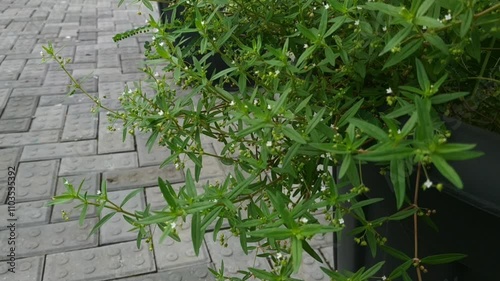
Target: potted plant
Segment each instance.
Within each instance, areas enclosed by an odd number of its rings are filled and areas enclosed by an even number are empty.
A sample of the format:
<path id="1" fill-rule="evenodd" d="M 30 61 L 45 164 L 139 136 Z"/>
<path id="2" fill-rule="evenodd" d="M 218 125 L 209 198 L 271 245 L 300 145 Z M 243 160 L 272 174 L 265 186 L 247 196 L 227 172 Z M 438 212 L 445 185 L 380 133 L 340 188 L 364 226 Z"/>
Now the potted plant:
<path id="1" fill-rule="evenodd" d="M 60 204 L 74 200 L 83 201 L 81 206 L 96 205 L 122 214 L 138 231 L 138 240 L 151 241 L 147 226 L 156 225 L 166 236 L 179 239 L 176 227 L 179 221 L 191 219 L 193 248 L 199 252 L 205 232 L 215 223 L 214 238 L 225 221 L 246 253 L 258 246 L 259 254 L 272 260 L 276 266 L 270 272 L 251 267 L 243 276 L 253 276 L 263 280 L 289 280 L 299 270 L 304 252 L 321 262 L 321 257 L 310 245 L 310 238 L 317 234 L 331 233 L 342 234 L 343 243 L 354 240 L 375 255 L 387 252 L 401 259 L 397 264 L 380 262 L 350 271 L 323 269 L 334 280 L 398 279 L 409 280 L 411 275 L 422 281 L 426 273 L 439 270 L 433 265 L 453 262 L 464 258 L 465 254 L 419 251 L 426 242 L 419 240 L 419 226 L 430 219 L 425 205 L 421 204 L 422 188 L 441 190 L 443 186 L 432 172 L 433 168 L 456 188 L 468 188 L 450 162 L 478 157 L 473 144 L 453 143 L 441 117 L 441 108 L 467 95 L 469 90 L 461 88 L 454 70 L 462 59 L 476 56 L 485 42 L 497 36 L 498 12 L 500 5 L 484 1 L 336 1 L 301 1 L 177 0 L 166 10 L 177 11 L 182 6 L 182 16 L 172 21 L 159 21 L 151 17 L 146 28 L 154 33 L 153 41 L 147 43 L 146 57 L 167 63 L 161 73 L 150 67 L 144 68 L 155 97 L 144 94 L 142 89 L 125 89 L 122 99 L 123 112 L 110 112 L 110 119 L 124 119 L 124 131 L 133 132 L 137 129 L 151 133 L 148 145 L 158 143 L 172 151 L 163 165 L 171 164 L 183 170 L 189 160 L 194 168 L 186 170 L 186 185 L 176 191 L 165 178 L 158 181 L 166 206 L 162 211 L 127 212 L 108 200 L 105 183 L 99 195 L 83 195 L 69 183 L 66 194 L 54 197 L 51 204 Z M 202 194 L 196 187 L 205 157 L 212 157 L 233 168 L 229 176 L 221 183 L 204 186 Z M 409 220 L 412 226 L 410 240 L 398 250 L 385 235 L 384 228 L 393 222 Z M 221 153 L 206 152 L 202 145 L 202 136 L 224 144 Z M 390 214 L 370 214 L 370 209 L 381 202 L 388 202 L 394 209 Z M 188 95 L 180 95 L 168 86 L 166 71 L 172 72 L 173 81 L 188 91 Z M 65 60 L 49 45 L 44 51 L 65 69 Z M 373 181 L 366 178 L 370 165 L 385 172 L 386 177 L 376 177 Z M 227 64 L 227 68 L 211 70 L 209 60 L 218 56 Z M 321 223 L 313 215 L 319 211 L 326 213 L 327 223 Z M 213 272 L 221 281 L 226 277 L 222 268 Z M 108 214 L 94 227 L 94 232 L 109 218 Z M 345 229 L 352 227 L 354 237 L 346 237 Z M 117 36 L 120 40 L 145 28 Z M 229 84 L 237 90 L 230 93 L 224 87 Z M 195 38 L 190 37 L 194 31 L 200 35 Z M 85 91 L 76 82 L 73 87 Z M 190 48 L 184 46 L 188 36 Z M 151 1 L 141 0 L 149 7 Z"/>

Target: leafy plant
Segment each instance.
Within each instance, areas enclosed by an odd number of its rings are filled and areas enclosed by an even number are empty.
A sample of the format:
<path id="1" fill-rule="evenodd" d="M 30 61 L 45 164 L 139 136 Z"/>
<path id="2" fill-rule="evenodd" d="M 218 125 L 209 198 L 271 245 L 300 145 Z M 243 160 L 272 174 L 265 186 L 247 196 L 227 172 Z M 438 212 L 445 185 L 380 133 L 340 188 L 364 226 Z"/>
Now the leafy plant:
<path id="1" fill-rule="evenodd" d="M 455 70 L 464 66 L 463 61 L 482 62 L 489 50 L 482 51 L 483 45 L 498 37 L 498 2 L 467 0 L 359 1 L 190 0 L 170 1 L 168 22 L 160 22 L 150 16 L 148 26 L 114 37 L 120 39 L 147 29 L 155 31 L 151 41 L 145 44 L 147 58 L 167 65 L 160 71 L 148 66 L 144 69 L 152 95 L 138 83 L 135 88 L 126 88 L 121 98 L 124 111 L 108 113 L 112 120 L 123 119 L 124 132 L 144 131 L 150 133 L 149 149 L 157 142 L 172 152 L 161 166 L 174 164 L 177 169 L 186 169 L 186 184 L 176 191 L 166 179 L 157 179 L 166 204 L 162 211 L 127 212 L 107 198 L 105 188 L 100 195 L 82 194 L 67 183 L 68 193 L 53 198 L 52 205 L 80 199 L 82 209 L 91 204 L 122 214 L 138 233 L 138 247 L 143 239 L 152 244 L 147 225 L 156 225 L 167 236 L 178 240 L 176 226 L 179 221 L 191 219 L 193 246 L 197 254 L 208 226 L 215 224 L 214 238 L 226 221 L 246 253 L 258 245 L 259 253 L 274 260 L 276 267 L 270 272 L 250 267 L 245 276 L 254 276 L 263 280 L 289 280 L 299 269 L 304 251 L 321 261 L 308 242 L 312 236 L 343 231 L 347 215 L 353 217 L 362 225 L 353 231 L 355 242 L 369 248 L 375 256 L 381 249 L 401 258 L 401 265 L 386 277 L 376 276 L 383 263 L 354 273 L 323 270 L 335 280 L 365 280 L 372 278 L 408 280 L 410 271 L 414 271 L 418 279 L 435 264 L 451 262 L 464 257 L 461 253 L 420 257 L 418 238 L 414 242 L 414 253 L 405 253 L 393 248 L 378 231 L 386 222 L 409 219 L 417 226 L 426 210 L 418 202 L 418 194 L 429 188 L 443 189 L 443 183 L 433 183 L 427 169 L 436 169 L 457 188 L 465 187 L 449 161 L 464 160 L 480 156 L 472 144 L 448 143 L 450 133 L 443 127 L 438 110 L 467 95 L 473 89 L 459 87 L 460 74 Z M 384 199 L 363 197 L 376 187 L 365 181 L 360 168 L 373 163 L 389 178 L 396 200 L 398 210 L 394 215 L 367 220 L 362 208 Z M 204 185 L 202 194 L 197 187 L 206 157 L 212 157 L 231 167 L 233 172 L 222 182 Z M 220 153 L 206 152 L 201 145 L 206 138 L 222 143 L 224 147 Z M 64 70 L 68 61 L 58 56 L 53 46 L 44 47 L 47 56 L 57 61 Z M 319 212 L 326 214 L 328 223 L 321 223 L 312 215 Z M 222 268 L 213 272 L 221 281 L 226 277 Z M 184 90 L 182 94 L 169 84 L 170 79 Z M 226 67 L 212 67 L 219 58 Z M 72 87 L 84 91 L 74 78 Z M 144 5 L 151 9 L 151 1 L 143 0 Z M 109 214 L 98 223 L 97 228 L 108 219 Z"/>

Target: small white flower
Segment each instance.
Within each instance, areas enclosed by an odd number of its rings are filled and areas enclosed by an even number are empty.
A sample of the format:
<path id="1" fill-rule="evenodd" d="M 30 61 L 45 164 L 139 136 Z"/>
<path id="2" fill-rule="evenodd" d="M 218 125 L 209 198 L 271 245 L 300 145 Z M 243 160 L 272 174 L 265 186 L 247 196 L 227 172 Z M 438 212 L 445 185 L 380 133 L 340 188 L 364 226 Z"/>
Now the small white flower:
<path id="1" fill-rule="evenodd" d="M 175 222 L 171 222 L 170 225 L 170 226 L 173 230 L 176 226 L 176 223 Z"/>
<path id="2" fill-rule="evenodd" d="M 360 22 L 359 20 L 355 20 L 354 25 L 358 26 Z"/>
<path id="3" fill-rule="evenodd" d="M 40 54 L 43 58 L 44 54 L 43 51 L 40 51 Z"/>
<path id="4" fill-rule="evenodd" d="M 216 38 L 214 37 L 211 39 L 214 41 L 216 41 Z"/>
<path id="5" fill-rule="evenodd" d="M 233 100 L 232 100 L 229 105 L 232 106 L 236 105 L 235 104 L 235 101 Z"/>
<path id="6" fill-rule="evenodd" d="M 386 93 L 388 94 L 392 94 L 393 92 L 391 87 L 390 87 L 386 89 Z"/>
<path id="7" fill-rule="evenodd" d="M 146 24 L 149 24 L 149 20 L 147 18 L 145 21 Z"/>
<path id="8" fill-rule="evenodd" d="M 132 92 L 132 89 L 128 89 L 128 93 L 131 94 L 132 94 L 133 90 Z"/>
<path id="9" fill-rule="evenodd" d="M 154 28 L 153 31 L 155 33 L 159 32 L 160 31 L 156 28 Z"/>
<path id="10" fill-rule="evenodd" d="M 69 181 L 67 180 L 65 180 L 64 183 L 65 185 L 69 185 Z"/>
<path id="11" fill-rule="evenodd" d="M 287 54 L 288 58 L 293 62 L 294 62 L 296 58 L 294 53 L 290 51 L 288 51 Z"/>
<path id="12" fill-rule="evenodd" d="M 422 26 L 422 30 L 427 30 L 427 26 L 423 25 L 425 26 Z"/>
<path id="13" fill-rule="evenodd" d="M 69 39 L 71 38 L 71 36 L 67 36 L 64 38 Z"/>
<path id="14" fill-rule="evenodd" d="M 165 113 L 161 110 L 157 113 L 161 116 L 165 115 L 163 114 Z"/>
<path id="15" fill-rule="evenodd" d="M 452 19 L 452 17 L 450 13 L 449 12 L 446 16 L 445 14 L 445 20 L 448 21 Z"/>
<path id="16" fill-rule="evenodd" d="M 387 26 L 383 26 L 382 29 L 384 32 L 387 31 Z"/>
<path id="17" fill-rule="evenodd" d="M 325 10 L 326 9 L 329 9 L 330 5 L 328 3 L 324 5 Z"/>
<path id="18" fill-rule="evenodd" d="M 271 147 L 272 145 L 272 141 L 267 141 L 266 144 L 267 147 Z"/>
<path id="19" fill-rule="evenodd" d="M 341 218 L 338 220 L 339 224 L 344 224 L 344 220 L 345 219 Z"/>
<path id="20" fill-rule="evenodd" d="M 397 132 L 399 134 L 401 134 L 401 129 L 398 129 Z"/>
<path id="21" fill-rule="evenodd" d="M 282 254 L 281 253 L 277 253 L 276 256 L 277 259 L 280 260 L 282 259 Z"/>
<path id="22" fill-rule="evenodd" d="M 205 21 L 201 21 L 201 25 L 204 26 L 205 25 Z"/>
<path id="23" fill-rule="evenodd" d="M 280 74 L 280 70 L 276 70 L 275 73 L 276 75 Z"/>
<path id="24" fill-rule="evenodd" d="M 428 179 L 427 179 L 425 183 L 424 181 L 424 186 L 428 188 L 430 188 L 433 184 L 433 182 Z"/>
<path id="25" fill-rule="evenodd" d="M 159 73 L 157 72 L 155 72 L 154 75 L 155 77 L 159 77 Z"/>
<path id="26" fill-rule="evenodd" d="M 177 171 L 178 170 L 180 169 L 180 164 L 179 163 L 175 163 L 175 167 Z"/>
<path id="27" fill-rule="evenodd" d="M 165 44 L 164 42 L 160 42 L 159 45 L 163 47 Z"/>
<path id="28" fill-rule="evenodd" d="M 269 103 L 267 106 L 268 111 L 269 110 L 273 109 L 272 108 L 272 107 Z"/>
<path id="29" fill-rule="evenodd" d="M 358 9 L 356 10 L 362 10 L 362 7 L 360 6 L 355 7 Z"/>
<path id="30" fill-rule="evenodd" d="M 97 192 L 97 195 L 101 195 L 101 191 L 99 189 Z"/>
<path id="31" fill-rule="evenodd" d="M 303 47 L 305 49 L 306 49 L 310 46 L 308 44 L 304 44 Z"/>
<path id="32" fill-rule="evenodd" d="M 152 36 L 152 41 L 155 41 L 156 39 L 156 37 L 154 36 Z"/>
<path id="33" fill-rule="evenodd" d="M 254 105 L 258 105 L 259 101 L 258 99 L 254 99 L 253 103 Z"/>
<path id="34" fill-rule="evenodd" d="M 387 278 L 385 275 L 381 277 L 381 280 L 385 281 Z"/>
<path id="35" fill-rule="evenodd" d="M 303 216 L 300 220 L 301 223 L 306 224 L 308 221 L 308 219 L 304 217 Z"/>
<path id="36" fill-rule="evenodd" d="M 322 185 L 320 190 L 323 192 L 329 189 L 328 188 L 326 185 Z"/>

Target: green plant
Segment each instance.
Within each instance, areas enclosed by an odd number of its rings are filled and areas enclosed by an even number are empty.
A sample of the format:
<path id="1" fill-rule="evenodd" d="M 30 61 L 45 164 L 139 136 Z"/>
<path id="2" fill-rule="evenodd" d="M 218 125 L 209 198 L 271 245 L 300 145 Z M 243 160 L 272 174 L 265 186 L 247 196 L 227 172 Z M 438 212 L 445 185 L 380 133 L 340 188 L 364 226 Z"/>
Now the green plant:
<path id="1" fill-rule="evenodd" d="M 172 164 L 183 170 L 187 161 L 194 163 L 194 170 L 187 169 L 185 186 L 176 191 L 167 180 L 157 179 L 167 206 L 161 211 L 126 212 L 119 204 L 108 201 L 105 182 L 99 195 L 82 194 L 68 182 L 66 194 L 54 197 L 51 204 L 60 204 L 74 200 L 82 201 L 82 219 L 89 204 L 114 210 L 102 219 L 91 232 L 96 230 L 116 213 L 121 213 L 138 233 L 138 247 L 142 240 L 151 241 L 147 226 L 156 225 L 167 236 L 179 240 L 175 227 L 180 220 L 191 219 L 193 247 L 198 252 L 207 227 L 215 222 L 215 237 L 224 221 L 228 222 L 232 233 L 239 238 L 245 252 L 258 246 L 259 253 L 272 259 L 277 265 L 271 272 L 250 268 L 246 275 L 266 280 L 288 280 L 299 268 L 304 251 L 321 260 L 307 242 L 313 235 L 343 231 L 345 216 L 352 216 L 362 224 L 353 233 L 356 242 L 369 248 L 374 256 L 382 249 L 402 258 L 401 265 L 388 277 L 376 275 L 383 263 L 352 273 L 323 270 L 335 280 L 366 280 L 374 277 L 384 280 L 409 279 L 410 269 L 422 280 L 422 273 L 432 269 L 432 265 L 463 259 L 463 254 L 443 254 L 425 257 L 419 255 L 418 226 L 427 210 L 418 204 L 419 193 L 429 188 L 443 189 L 443 185 L 432 181 L 426 172 L 433 167 L 458 188 L 463 188 L 462 180 L 448 162 L 479 157 L 472 144 L 448 143 L 449 132 L 443 127 L 438 110 L 472 91 L 469 84 L 460 87 L 460 71 L 464 61 L 482 62 L 488 51 L 482 47 L 498 37 L 499 4 L 492 1 L 457 0 L 359 1 L 189 0 L 170 1 L 172 16 L 170 22 L 162 23 L 151 17 L 147 26 L 115 37 L 117 41 L 148 28 L 155 34 L 145 45 L 147 58 L 167 65 L 159 73 L 151 67 L 143 68 L 155 95 L 147 95 L 138 83 L 135 89 L 125 89 L 122 98 L 123 112 L 109 112 L 110 119 L 123 119 L 124 132 L 134 133 L 136 129 L 150 133 L 149 147 L 158 142 L 172 151 L 162 166 Z M 413 219 L 415 236 L 414 253 L 404 253 L 394 248 L 376 230 L 389 221 Z M 367 221 L 362 208 L 384 198 L 366 199 L 362 196 L 374 188 L 393 188 L 399 211 L 390 216 Z M 194 185 L 199 181 L 203 157 L 213 157 L 234 169 L 224 182 L 204 186 L 201 194 Z M 393 184 L 389 187 L 372 186 L 364 180 L 360 167 L 370 163 L 378 165 Z M 225 147 L 219 155 L 202 150 L 202 136 L 223 143 Z M 209 61 L 217 55 L 227 64 L 227 68 L 207 73 Z M 47 56 L 57 61 L 64 70 L 66 62 L 50 45 L 44 48 Z M 318 211 L 326 213 L 328 224 L 322 224 L 312 215 Z M 188 92 L 181 95 L 168 84 L 169 79 Z M 238 91 L 228 92 L 224 86 L 231 84 Z M 225 278 L 222 270 L 214 273 L 221 281 Z M 84 91 L 74 79 L 73 88 Z M 146 7 L 152 7 L 149 0 L 141 0 Z M 165 71 L 173 74 L 168 80 Z M 93 98 L 99 107 L 102 102 Z"/>

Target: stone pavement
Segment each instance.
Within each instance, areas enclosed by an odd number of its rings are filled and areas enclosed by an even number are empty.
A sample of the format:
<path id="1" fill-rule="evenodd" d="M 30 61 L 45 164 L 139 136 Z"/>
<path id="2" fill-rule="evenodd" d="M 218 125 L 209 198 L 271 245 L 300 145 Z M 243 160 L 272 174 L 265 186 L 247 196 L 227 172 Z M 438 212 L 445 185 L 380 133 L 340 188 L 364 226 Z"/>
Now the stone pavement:
<path id="1" fill-rule="evenodd" d="M 249 257 L 242 254 L 238 239 L 229 239 L 229 248 L 223 248 L 212 239 L 212 233 L 208 233 L 199 257 L 192 252 L 188 222 L 180 227 L 181 244 L 169 240 L 159 244 L 156 236 L 154 252 L 144 247 L 137 249 L 135 240 L 136 236 L 124 220 L 116 216 L 101 228 L 100 232 L 87 238 L 87 234 L 98 219 L 96 210 L 90 207 L 83 227 L 78 226 L 79 213 L 70 211 L 75 204 L 51 207 L 44 205 L 52 196 L 63 192 L 62 177 L 76 184 L 85 179 L 84 190 L 96 194 L 103 179 L 107 181 L 110 198 L 118 200 L 137 187 L 146 187 L 144 192 L 127 203 L 126 208 L 140 210 L 150 203 L 156 209 L 164 204 L 156 184 L 158 175 L 181 186 L 185 175 L 171 167 L 159 169 L 159 164 L 169 155 L 165 149 L 154 147 L 150 154 L 145 148 L 147 135 L 130 136 L 122 143 L 121 132 L 110 133 L 107 129 L 108 124 L 105 115 L 91 113 L 92 102 L 82 94 L 66 97 L 69 80 L 56 64 L 41 64 L 40 52 L 43 46 L 52 41 L 57 48 L 62 47 L 61 56 L 73 58 L 68 67 L 76 78 L 91 76 L 84 84 L 86 89 L 94 95 L 105 99 L 105 104 L 113 108 L 120 108 L 117 98 L 126 84 L 139 80 L 142 76 L 138 69 L 143 61 L 143 43 L 150 35 L 130 38 L 115 45 L 112 39 L 113 34 L 144 24 L 148 12 L 142 7 L 143 15 L 138 15 L 138 5 L 117 7 L 118 0 L 0 0 L 0 254 L 0 280 L 51 280 L 213 280 L 206 267 L 219 266 L 224 257 L 226 271 L 232 274 L 254 263 L 255 253 Z M 17 169 L 15 203 L 15 229 L 9 229 L 9 207 L 6 203 L 9 166 Z M 319 269 L 320 264 L 309 257 L 304 257 L 304 266 L 297 277 L 306 280 L 328 280 Z M 312 245 L 321 252 L 331 267 L 333 254 L 331 236 L 314 238 Z M 225 177 L 226 171 L 220 163 L 207 159 L 203 176 L 212 181 Z M 272 266 L 268 260 L 260 258 L 255 260 L 255 266 L 268 269 Z M 15 273 L 9 272 L 9 260 L 11 253 L 15 254 Z M 218 149 L 217 144 L 206 141 L 205 151 Z M 10 251 L 9 239 L 15 237 L 15 251 Z M 63 220 L 62 211 L 67 212 L 69 220 Z M 231 235 L 225 230 L 226 237 Z"/>

